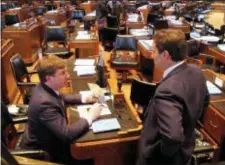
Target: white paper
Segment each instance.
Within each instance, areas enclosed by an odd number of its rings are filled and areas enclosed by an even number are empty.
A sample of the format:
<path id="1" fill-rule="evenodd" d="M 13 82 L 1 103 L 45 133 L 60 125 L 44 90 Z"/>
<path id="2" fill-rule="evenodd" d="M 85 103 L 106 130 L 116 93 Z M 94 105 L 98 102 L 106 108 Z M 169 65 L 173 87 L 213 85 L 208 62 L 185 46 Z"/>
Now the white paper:
<path id="1" fill-rule="evenodd" d="M 18 108 L 17 106 L 13 104 L 14 105 L 9 105 L 8 108 L 8 110 L 10 114 L 15 114 L 13 115 L 18 114 L 19 110 L 19 106 Z"/>
<path id="2" fill-rule="evenodd" d="M 139 41 L 141 44 L 142 45 L 148 50 L 152 50 L 151 49 L 153 42 L 153 40 L 139 40 Z"/>
<path id="3" fill-rule="evenodd" d="M 96 74 L 96 71 L 94 70 L 78 70 L 77 72 L 77 76 L 81 76 L 94 75 Z"/>
<path id="4" fill-rule="evenodd" d="M 85 70 L 95 70 L 95 66 L 94 65 L 92 66 L 76 66 L 74 67 L 74 71 Z"/>
<path id="5" fill-rule="evenodd" d="M 220 44 L 217 46 L 220 50 L 225 51 L 225 44 Z"/>
<path id="6" fill-rule="evenodd" d="M 81 105 L 77 106 L 77 111 L 81 117 L 83 115 L 88 115 L 88 111 L 92 106 L 92 104 L 87 104 L 89 105 Z M 111 111 L 109 109 L 107 104 L 103 104 L 104 107 L 103 107 L 101 111 L 100 116 L 109 115 L 111 114 Z"/>
<path id="7" fill-rule="evenodd" d="M 76 40 L 90 40 L 91 39 L 90 34 L 79 34 L 76 36 Z"/>
<path id="8" fill-rule="evenodd" d="M 96 133 L 104 132 L 107 131 L 120 129 L 121 127 L 117 119 L 116 118 L 113 118 L 109 119 L 104 119 L 98 120 L 92 123 L 93 132 Z"/>
<path id="9" fill-rule="evenodd" d="M 130 34 L 136 36 L 144 36 L 149 35 L 149 33 L 147 29 L 130 29 Z"/>
<path id="10" fill-rule="evenodd" d="M 221 94 L 222 92 L 220 89 L 211 82 L 209 81 L 206 82 L 207 88 L 210 94 Z"/>
<path id="11" fill-rule="evenodd" d="M 217 77 L 215 79 L 215 84 L 222 88 L 223 86 L 223 80 Z"/>
<path id="12" fill-rule="evenodd" d="M 91 66 L 92 64 L 92 67 L 95 63 L 95 59 L 76 59 L 76 60 L 74 64 L 76 65 L 83 66 Z"/>
<path id="13" fill-rule="evenodd" d="M 171 23 L 175 25 L 182 25 L 183 23 L 181 21 L 177 20 L 170 20 Z"/>

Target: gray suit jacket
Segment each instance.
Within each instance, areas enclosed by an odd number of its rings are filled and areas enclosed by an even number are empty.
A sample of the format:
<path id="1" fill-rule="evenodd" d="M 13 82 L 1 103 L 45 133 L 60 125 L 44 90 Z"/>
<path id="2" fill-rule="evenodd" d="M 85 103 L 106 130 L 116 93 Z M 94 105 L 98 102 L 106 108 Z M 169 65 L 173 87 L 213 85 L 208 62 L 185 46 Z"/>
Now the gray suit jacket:
<path id="1" fill-rule="evenodd" d="M 144 118 L 144 125 L 139 143 L 139 155 L 137 165 L 189 165 L 191 156 L 195 145 L 195 134 L 194 130 L 196 126 L 196 122 L 202 114 L 209 101 L 209 97 L 205 79 L 199 67 L 192 65 L 188 65 L 184 63 L 176 68 L 171 72 L 162 80 L 157 88 L 154 96 L 145 111 Z"/>
<path id="2" fill-rule="evenodd" d="M 23 141 L 22 147 L 30 149 L 43 149 L 49 153 L 53 160 L 57 159 L 61 155 L 67 153 L 69 154 L 69 144 L 74 140 L 81 136 L 85 132 L 88 130 L 89 126 L 88 122 L 84 119 L 81 119 L 76 122 L 71 124 L 72 125 L 67 125 L 65 108 L 65 104 L 72 104 L 81 103 L 81 99 L 79 95 L 57 95 L 54 91 L 44 84 L 40 83 L 35 88 L 32 95 L 29 106 L 28 113 L 28 125 L 25 131 Z"/>

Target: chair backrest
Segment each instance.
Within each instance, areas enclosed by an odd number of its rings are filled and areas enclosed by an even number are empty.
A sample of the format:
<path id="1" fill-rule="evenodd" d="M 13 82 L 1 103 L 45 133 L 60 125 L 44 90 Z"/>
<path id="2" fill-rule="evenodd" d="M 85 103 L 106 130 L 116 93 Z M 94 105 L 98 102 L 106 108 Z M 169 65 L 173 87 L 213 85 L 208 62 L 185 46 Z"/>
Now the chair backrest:
<path id="1" fill-rule="evenodd" d="M 25 64 L 23 60 L 21 55 L 19 54 L 17 54 L 10 59 L 10 63 L 12 68 L 13 73 L 17 83 L 22 81 L 22 79 L 27 78 L 27 80 L 29 80 L 28 77 L 28 72 Z"/>
<path id="2" fill-rule="evenodd" d="M 119 26 L 119 21 L 117 17 L 115 16 L 108 15 L 106 18 L 107 26 L 108 27 L 114 28 Z"/>
<path id="3" fill-rule="evenodd" d="M 7 10 L 8 8 L 7 4 L 5 3 L 1 3 L 1 12 L 3 12 Z"/>
<path id="4" fill-rule="evenodd" d="M 187 56 L 190 57 L 198 56 L 199 54 L 199 46 L 197 41 L 195 40 L 188 40 L 187 43 Z"/>
<path id="5" fill-rule="evenodd" d="M 154 23 L 154 26 L 156 30 L 167 29 L 169 28 L 168 21 L 167 20 L 157 19 L 156 19 Z"/>
<path id="6" fill-rule="evenodd" d="M 118 32 L 118 29 L 116 28 L 112 28 L 104 27 L 102 31 L 102 39 L 103 43 L 105 41 L 111 41 L 115 42 Z"/>
<path id="7" fill-rule="evenodd" d="M 97 19 L 99 19 L 105 17 L 107 14 L 107 10 L 105 4 L 103 2 L 99 2 L 97 5 L 96 11 L 96 15 Z"/>
<path id="8" fill-rule="evenodd" d="M 45 6 L 40 6 L 36 8 L 36 11 L 37 15 L 43 15 L 47 10 Z"/>
<path id="9" fill-rule="evenodd" d="M 121 5 L 115 4 L 114 6 L 114 4 L 110 7 L 109 8 L 109 12 L 111 15 L 119 17 L 123 10 Z"/>
<path id="10" fill-rule="evenodd" d="M 160 19 L 163 17 L 161 15 L 154 13 L 149 13 L 147 17 L 147 23 L 152 23 L 153 25 L 156 19 Z"/>
<path id="11" fill-rule="evenodd" d="M 57 7 L 55 5 L 51 4 L 45 4 L 45 6 L 47 10 L 48 11 L 52 10 L 56 10 Z"/>
<path id="12" fill-rule="evenodd" d="M 66 41 L 66 37 L 65 30 L 63 27 L 59 26 L 47 26 L 46 29 L 46 33 L 45 37 L 47 38 L 45 38 L 47 42 L 52 41 Z"/>
<path id="13" fill-rule="evenodd" d="M 5 20 L 4 16 L 2 16 L 1 21 L 1 29 L 2 31 L 5 27 Z"/>
<path id="14" fill-rule="evenodd" d="M 19 18 L 17 14 L 6 14 L 5 17 L 5 24 L 8 25 L 12 25 L 19 22 Z"/>
<path id="15" fill-rule="evenodd" d="M 136 51 L 137 49 L 137 43 L 135 37 L 131 35 L 117 35 L 116 41 L 115 44 L 115 50 L 123 50 L 132 51 Z"/>
<path id="16" fill-rule="evenodd" d="M 2 100 L 1 103 L 1 132 L 2 140 L 7 147 L 11 149 L 14 148 L 18 137 L 18 135 L 13 123 L 11 116 L 9 113 L 8 109 L 5 104 L 4 104 Z"/>
<path id="17" fill-rule="evenodd" d="M 78 20 L 82 20 L 85 15 L 85 10 L 83 9 L 76 9 L 72 11 L 71 12 L 70 19 Z"/>

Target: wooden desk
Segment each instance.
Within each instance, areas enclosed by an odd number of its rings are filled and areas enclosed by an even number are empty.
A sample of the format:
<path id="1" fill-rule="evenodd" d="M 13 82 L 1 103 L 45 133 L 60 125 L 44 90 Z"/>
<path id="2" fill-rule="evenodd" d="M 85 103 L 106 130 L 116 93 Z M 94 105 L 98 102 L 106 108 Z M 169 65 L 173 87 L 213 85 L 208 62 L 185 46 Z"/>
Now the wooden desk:
<path id="1" fill-rule="evenodd" d="M 143 13 L 144 19 L 144 23 L 147 24 L 147 20 L 149 12 L 149 9 L 147 5 L 144 6 L 140 7 L 137 9 L 137 10 Z"/>
<path id="2" fill-rule="evenodd" d="M 116 165 L 114 164 L 121 165 L 130 165 L 135 164 L 136 153 L 137 149 L 137 142 L 139 138 L 140 131 L 142 127 L 141 123 L 139 123 L 131 110 L 129 105 L 123 104 L 126 106 L 119 107 L 114 107 L 110 100 L 107 104 L 111 110 L 112 114 L 103 118 L 109 118 L 116 117 L 120 123 L 122 128 L 118 131 L 112 131 L 103 133 L 95 134 L 90 130 L 90 131 L 80 138 L 73 144 L 71 146 L 71 153 L 74 158 L 79 159 L 90 159 L 90 158 L 94 159 L 95 165 Z M 82 78 L 74 76 L 73 72 L 72 86 L 74 91 L 87 90 L 87 82 L 92 82 L 95 80 L 87 78 L 82 77 Z M 77 118 L 77 113 L 72 110 L 68 111 L 69 121 L 71 122 L 75 122 Z M 72 68 L 71 63 L 71 61 L 69 65 L 68 63 L 68 68 Z M 79 80 L 79 85 L 77 84 Z"/>
<path id="3" fill-rule="evenodd" d="M 5 103 L 6 104 L 13 103 L 13 101 L 15 97 L 18 90 L 15 79 L 14 78 L 10 62 L 11 57 L 16 54 L 15 50 L 15 46 L 12 40 L 10 39 L 2 39 L 1 44 L 1 50 L 2 54 L 1 55 L 1 74 L 2 78 L 1 85 L 2 92 L 1 90 L 2 98 L 2 99 Z"/>
<path id="4" fill-rule="evenodd" d="M 185 20 L 182 20 L 182 25 L 177 25 L 170 23 L 172 22 L 168 20 L 169 28 L 176 29 L 178 29 L 184 32 L 185 33 L 190 33 L 191 29 L 190 23 L 189 25 Z"/>
<path id="5" fill-rule="evenodd" d="M 77 40 L 76 38 L 77 36 L 77 32 L 71 35 L 69 43 L 69 48 L 74 48 L 78 51 L 75 52 L 77 53 L 76 56 L 80 58 L 85 58 L 91 56 L 98 55 L 99 53 L 99 42 L 98 35 L 97 31 L 92 31 L 94 32 L 89 32 L 89 33 L 94 36 L 90 39 L 81 39 Z"/>
<path id="6" fill-rule="evenodd" d="M 37 22 L 39 26 L 40 41 L 41 46 L 40 44 L 41 47 L 42 45 L 42 44 L 45 38 L 45 30 L 46 26 L 50 25 L 49 24 L 49 20 L 42 16 L 37 16 L 39 17 L 36 17 Z"/>
<path id="7" fill-rule="evenodd" d="M 15 46 L 15 50 L 18 52 L 16 53 L 20 53 L 23 58 L 24 62 L 28 65 L 32 64 L 37 58 L 37 51 L 40 47 L 40 33 L 39 28 L 37 23 L 33 21 L 29 21 L 31 22 L 21 23 L 18 26 L 11 25 L 13 26 L 7 26 L 2 32 L 2 36 L 5 37 L 12 39 L 13 39 Z"/>
<path id="8" fill-rule="evenodd" d="M 203 44 L 199 45 L 201 46 L 201 52 L 207 54 L 214 56 L 215 58 L 225 64 L 225 52 L 221 50 L 215 46 L 208 46 Z"/>
<path id="9" fill-rule="evenodd" d="M 44 12 L 44 17 L 45 17 L 50 20 L 54 20 L 57 26 L 59 26 L 64 23 L 67 19 L 66 14 L 67 16 L 67 14 L 66 10 L 59 8 L 61 9 L 46 12 L 45 14 Z"/>
<path id="10" fill-rule="evenodd" d="M 32 12 L 35 10 L 31 7 L 23 7 L 21 8 L 20 6 L 19 8 L 15 8 L 7 10 L 6 13 L 6 14 L 9 13 L 14 13 L 18 15 L 19 19 L 20 23 L 21 22 L 29 18 L 31 16 L 29 15 L 31 11 Z"/>

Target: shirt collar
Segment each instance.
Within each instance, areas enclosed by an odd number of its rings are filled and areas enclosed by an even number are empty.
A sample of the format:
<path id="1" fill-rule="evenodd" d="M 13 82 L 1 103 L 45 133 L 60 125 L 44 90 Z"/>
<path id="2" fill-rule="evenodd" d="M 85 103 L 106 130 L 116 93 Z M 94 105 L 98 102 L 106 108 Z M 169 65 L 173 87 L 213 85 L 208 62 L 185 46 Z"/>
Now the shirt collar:
<path id="1" fill-rule="evenodd" d="M 176 68 L 184 63 L 184 59 L 183 61 L 178 62 L 165 70 L 163 73 L 163 78 L 164 78 L 172 71 Z"/>

